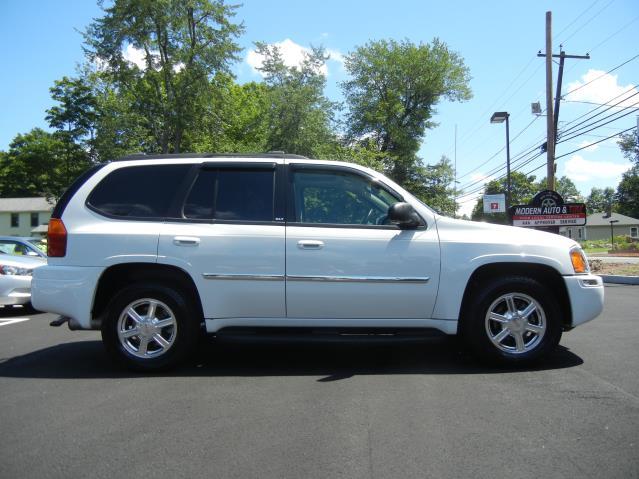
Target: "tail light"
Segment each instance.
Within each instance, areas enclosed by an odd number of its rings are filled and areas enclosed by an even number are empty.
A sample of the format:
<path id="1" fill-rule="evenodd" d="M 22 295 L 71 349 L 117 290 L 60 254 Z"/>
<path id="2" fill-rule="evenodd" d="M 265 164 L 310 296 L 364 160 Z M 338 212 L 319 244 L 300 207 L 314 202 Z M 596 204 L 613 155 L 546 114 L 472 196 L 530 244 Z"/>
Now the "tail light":
<path id="1" fill-rule="evenodd" d="M 62 220 L 57 218 L 51 218 L 48 227 L 48 235 L 47 248 L 49 257 L 63 257 L 66 255 L 67 237 L 67 232 Z"/>

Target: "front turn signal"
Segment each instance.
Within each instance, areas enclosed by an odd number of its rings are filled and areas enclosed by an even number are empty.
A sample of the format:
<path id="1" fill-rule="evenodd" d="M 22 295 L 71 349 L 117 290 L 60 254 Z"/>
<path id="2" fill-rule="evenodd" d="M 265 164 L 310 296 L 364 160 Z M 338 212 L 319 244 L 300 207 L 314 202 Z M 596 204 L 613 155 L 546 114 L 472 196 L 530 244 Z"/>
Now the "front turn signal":
<path id="1" fill-rule="evenodd" d="M 589 267 L 588 262 L 581 248 L 575 248 L 570 251 L 571 260 L 575 273 L 589 273 Z"/>

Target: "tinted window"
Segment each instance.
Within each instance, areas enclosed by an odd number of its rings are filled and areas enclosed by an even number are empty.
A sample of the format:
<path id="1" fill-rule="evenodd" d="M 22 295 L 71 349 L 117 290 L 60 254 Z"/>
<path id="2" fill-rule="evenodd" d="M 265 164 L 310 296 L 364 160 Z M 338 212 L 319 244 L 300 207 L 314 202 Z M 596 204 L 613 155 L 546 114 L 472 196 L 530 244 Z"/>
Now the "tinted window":
<path id="1" fill-rule="evenodd" d="M 293 175 L 293 186 L 295 202 L 295 221 L 305 223 L 346 224 L 359 225 L 384 225 L 389 224 L 387 217 L 388 208 L 399 200 L 377 183 L 369 179 L 356 174 L 334 171 L 297 170 Z"/>
<path id="2" fill-rule="evenodd" d="M 220 169 L 218 170 L 205 170 L 201 171 L 188 196 L 183 209 L 184 216 L 188 218 L 245 221 L 273 221 L 274 183 L 274 170 L 268 169 L 253 170 L 249 169 Z"/>
<path id="3" fill-rule="evenodd" d="M 88 203 L 100 212 L 119 217 L 158 218 L 165 217 L 178 187 L 192 165 L 156 165 L 128 167 L 118 169 L 111 173 L 98 184 L 88 198 Z"/>

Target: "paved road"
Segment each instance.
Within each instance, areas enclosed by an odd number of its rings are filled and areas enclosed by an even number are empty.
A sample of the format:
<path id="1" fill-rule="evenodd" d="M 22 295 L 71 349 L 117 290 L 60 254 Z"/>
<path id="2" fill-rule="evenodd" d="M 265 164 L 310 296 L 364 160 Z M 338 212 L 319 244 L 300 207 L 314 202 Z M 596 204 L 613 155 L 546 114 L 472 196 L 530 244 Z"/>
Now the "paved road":
<path id="1" fill-rule="evenodd" d="M 85 477 L 342 478 L 503 478 L 639 478 L 639 343 L 638 286 L 608 286 L 604 316 L 563 336 L 562 348 L 535 370 L 510 371 L 481 367 L 452 340 L 442 339 L 416 345 L 330 345 L 294 346 L 221 345 L 200 349 L 194 362 L 166 375 L 140 376 L 115 369 L 105 357 L 97 333 L 49 328 L 50 315 L 37 315 L 26 321 L 3 324 L 0 317 L 0 478 Z"/>

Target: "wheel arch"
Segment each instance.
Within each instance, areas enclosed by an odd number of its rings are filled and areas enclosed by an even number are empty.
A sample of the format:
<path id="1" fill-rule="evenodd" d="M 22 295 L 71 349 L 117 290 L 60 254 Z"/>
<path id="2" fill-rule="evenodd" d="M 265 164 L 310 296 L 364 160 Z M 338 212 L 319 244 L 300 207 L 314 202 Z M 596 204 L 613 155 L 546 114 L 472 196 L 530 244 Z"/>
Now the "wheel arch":
<path id="1" fill-rule="evenodd" d="M 550 266 L 536 263 L 506 262 L 483 264 L 473 271 L 465 287 L 460 310 L 458 331 L 463 334 L 468 315 L 467 313 L 474 293 L 483 282 L 502 276 L 507 276 L 517 275 L 535 279 L 555 293 L 562 316 L 561 321 L 563 330 L 571 330 L 572 314 L 568 292 L 562 276 L 557 270 Z"/>
<path id="2" fill-rule="evenodd" d="M 200 296 L 192 277 L 184 270 L 175 266 L 153 263 L 127 263 L 110 266 L 106 269 L 99 278 L 93 302 L 91 313 L 92 323 L 99 328 L 110 301 L 121 288 L 136 282 L 144 281 L 157 282 L 182 291 L 189 295 L 199 315 L 203 322 L 203 310 Z"/>

